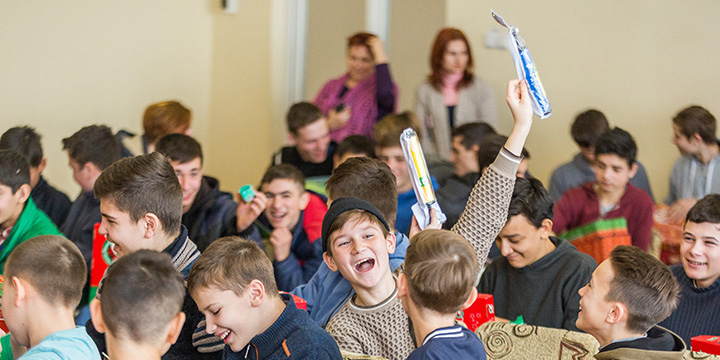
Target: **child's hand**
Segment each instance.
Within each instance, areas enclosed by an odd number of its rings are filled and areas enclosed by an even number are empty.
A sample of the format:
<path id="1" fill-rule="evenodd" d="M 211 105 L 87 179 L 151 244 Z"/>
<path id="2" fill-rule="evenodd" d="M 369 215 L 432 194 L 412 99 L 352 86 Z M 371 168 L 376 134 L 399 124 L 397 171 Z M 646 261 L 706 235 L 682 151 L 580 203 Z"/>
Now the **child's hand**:
<path id="1" fill-rule="evenodd" d="M 279 227 L 274 229 L 270 236 L 269 240 L 273 244 L 275 260 L 279 262 L 286 260 L 290 254 L 290 249 L 292 241 L 292 234 L 289 229 L 283 227 Z"/>
<path id="2" fill-rule="evenodd" d="M 249 203 L 244 202 L 241 197 L 238 200 L 238 206 L 236 214 L 237 216 L 237 221 L 236 225 L 238 233 L 239 232 L 243 231 L 249 227 L 266 208 L 268 200 L 264 193 L 257 191 L 256 190 L 254 199 Z"/>
<path id="3" fill-rule="evenodd" d="M 531 97 L 525 80 L 510 80 L 508 85 L 506 101 L 512 113 L 514 119 L 515 125 L 523 125 L 530 126 L 532 122 L 532 114 L 533 114 Z"/>
<path id="4" fill-rule="evenodd" d="M 430 207 L 430 216 L 431 220 L 425 230 L 430 229 L 441 229 L 442 224 L 439 221 L 436 213 L 434 209 Z M 417 220 L 413 214 L 411 223 L 411 227 L 409 233 L 409 239 L 411 239 L 418 233 L 422 231 L 419 226 Z"/>
<path id="5" fill-rule="evenodd" d="M 532 105 L 530 96 L 526 81 L 510 80 L 508 86 L 506 100 L 514 118 L 514 124 L 513 129 L 504 147 L 515 155 L 520 155 L 533 122 L 533 116 Z"/>

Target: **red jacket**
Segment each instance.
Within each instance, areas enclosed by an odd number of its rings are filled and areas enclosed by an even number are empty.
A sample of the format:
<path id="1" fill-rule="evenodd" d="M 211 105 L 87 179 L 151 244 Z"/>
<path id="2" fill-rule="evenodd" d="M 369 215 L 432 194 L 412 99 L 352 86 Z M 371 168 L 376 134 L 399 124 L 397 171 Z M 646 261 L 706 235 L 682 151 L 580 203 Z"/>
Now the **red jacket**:
<path id="1" fill-rule="evenodd" d="M 642 190 L 628 184 L 625 192 L 615 208 L 601 218 L 600 213 L 599 200 L 593 188 L 593 182 L 588 182 L 578 187 L 568 190 L 555 205 L 553 224 L 553 231 L 558 234 L 592 222 L 602 218 L 610 219 L 624 217 L 628 225 L 628 229 L 633 245 L 647 251 L 651 243 L 652 233 L 654 204 L 652 199 Z"/>

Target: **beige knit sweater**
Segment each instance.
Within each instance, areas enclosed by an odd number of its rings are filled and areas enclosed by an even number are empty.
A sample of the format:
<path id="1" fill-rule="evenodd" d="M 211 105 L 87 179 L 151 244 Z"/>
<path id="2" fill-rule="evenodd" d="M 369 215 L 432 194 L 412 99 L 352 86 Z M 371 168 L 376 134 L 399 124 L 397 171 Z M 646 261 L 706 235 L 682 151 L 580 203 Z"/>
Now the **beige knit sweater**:
<path id="1" fill-rule="evenodd" d="M 405 360 L 415 347 L 409 320 L 397 295 L 397 287 L 388 298 L 379 304 L 369 307 L 360 307 L 354 304 L 354 297 L 328 322 L 326 329 L 336 340 L 341 350 L 351 352 L 383 357 L 392 360 Z M 508 209 L 514 186 L 516 172 L 520 158 L 503 149 L 494 162 L 482 176 L 472 191 L 465 210 L 452 230 L 466 238 L 474 248 L 480 264 L 484 264 L 492 244 L 506 222 Z"/>

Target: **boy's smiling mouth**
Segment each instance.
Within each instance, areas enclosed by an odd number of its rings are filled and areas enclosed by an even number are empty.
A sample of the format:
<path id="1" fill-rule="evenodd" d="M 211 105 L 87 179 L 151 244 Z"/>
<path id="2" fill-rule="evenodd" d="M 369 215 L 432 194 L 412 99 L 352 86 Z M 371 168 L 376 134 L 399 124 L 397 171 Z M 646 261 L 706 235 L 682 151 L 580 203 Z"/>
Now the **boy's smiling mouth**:
<path id="1" fill-rule="evenodd" d="M 370 271 L 374 266 L 375 264 L 375 260 L 371 258 L 365 258 L 355 262 L 354 266 L 355 270 L 362 273 Z"/>
<path id="2" fill-rule="evenodd" d="M 226 339 L 229 335 L 231 331 L 230 330 L 226 330 L 226 331 L 217 335 L 215 335 L 225 342 Z"/>

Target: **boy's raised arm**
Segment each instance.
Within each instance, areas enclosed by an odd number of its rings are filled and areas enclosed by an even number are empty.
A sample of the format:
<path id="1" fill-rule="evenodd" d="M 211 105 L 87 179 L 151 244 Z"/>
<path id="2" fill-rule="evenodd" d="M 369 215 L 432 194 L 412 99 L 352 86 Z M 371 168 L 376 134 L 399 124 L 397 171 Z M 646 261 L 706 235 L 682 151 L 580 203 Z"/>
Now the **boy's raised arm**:
<path id="1" fill-rule="evenodd" d="M 507 141 L 494 162 L 483 174 L 473 189 L 467 203 L 465 210 L 452 230 L 464 237 L 470 242 L 476 253 L 480 265 L 484 264 L 492 244 L 506 222 L 508 209 L 514 186 L 516 171 L 522 158 L 520 155 L 532 124 L 532 106 L 529 92 L 525 81 L 511 80 L 508 84 L 506 100 L 513 116 L 514 122 L 513 129 Z"/>

